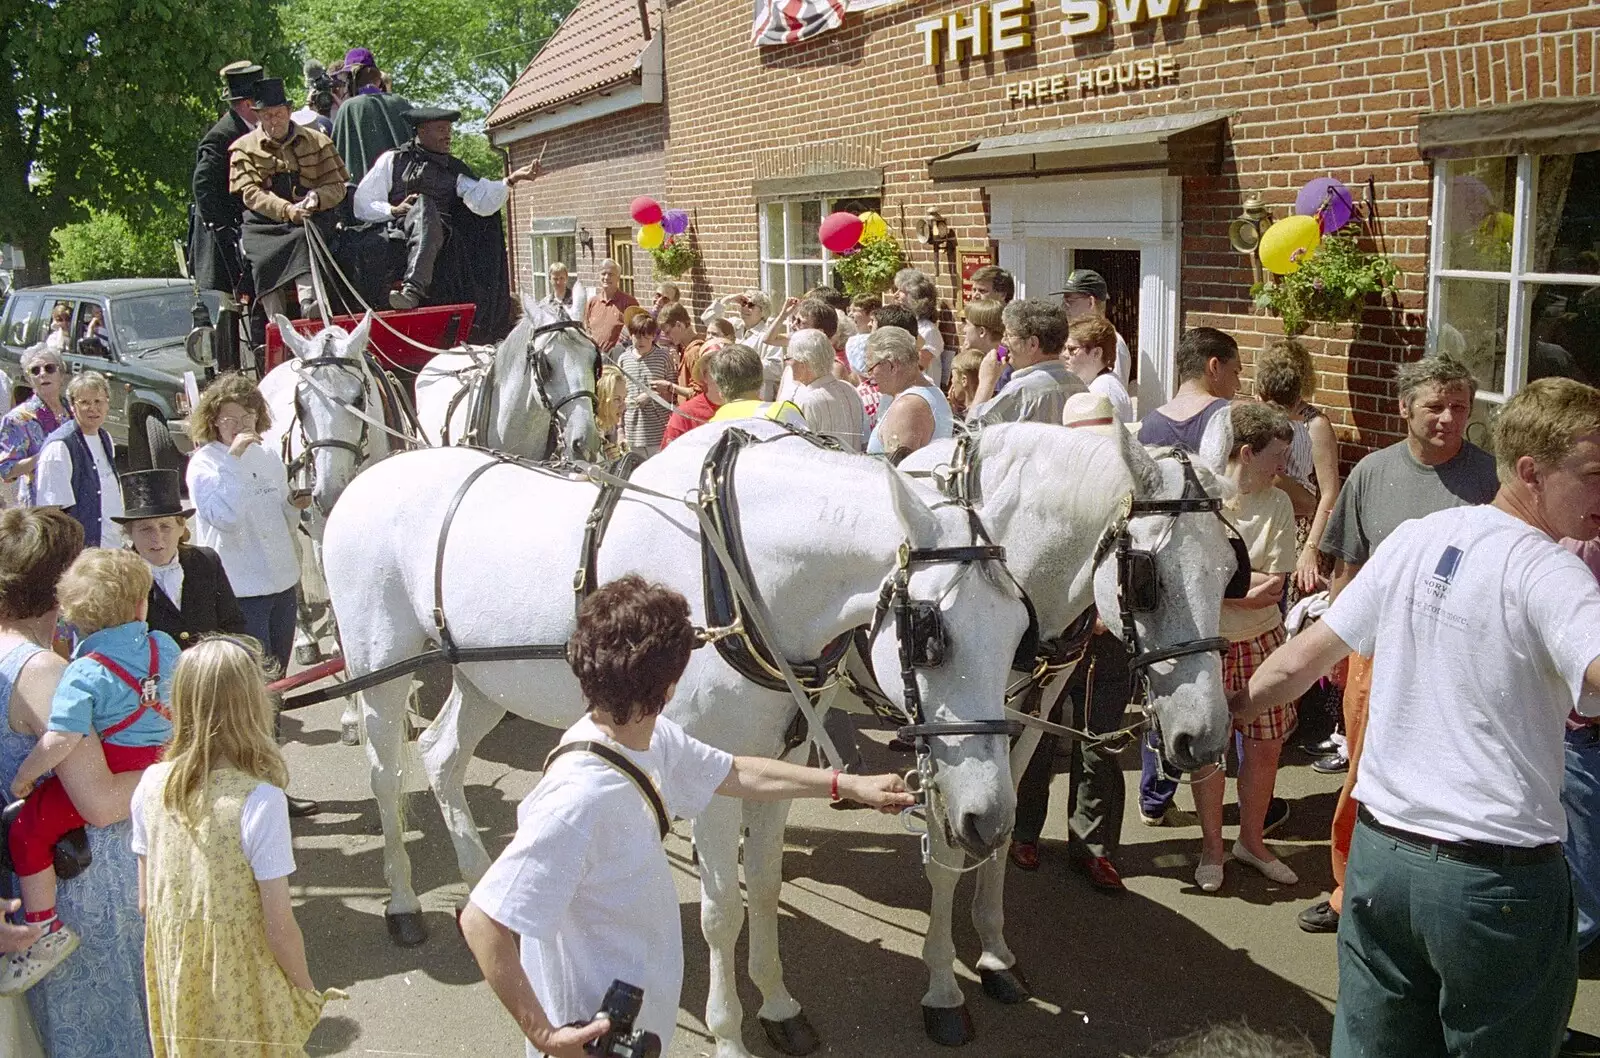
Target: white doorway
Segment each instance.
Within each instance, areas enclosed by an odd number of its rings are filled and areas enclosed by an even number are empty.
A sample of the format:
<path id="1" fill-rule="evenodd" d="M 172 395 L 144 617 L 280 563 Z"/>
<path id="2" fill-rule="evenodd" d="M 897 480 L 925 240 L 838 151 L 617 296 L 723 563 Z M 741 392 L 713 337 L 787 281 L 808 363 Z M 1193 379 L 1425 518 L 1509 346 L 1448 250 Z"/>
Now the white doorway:
<path id="1" fill-rule="evenodd" d="M 1173 363 L 1179 331 L 1178 296 L 1181 223 L 1181 179 L 1163 175 L 1115 176 L 992 184 L 987 187 L 990 197 L 990 237 L 999 243 L 999 264 L 1016 275 L 1019 296 L 1044 296 L 1060 289 L 1072 267 L 1095 267 L 1097 251 L 1124 251 L 1138 254 L 1137 325 L 1128 341 L 1137 358 L 1135 394 L 1141 414 L 1166 402 L 1173 388 Z M 1075 254 L 1084 262 L 1074 265 Z"/>

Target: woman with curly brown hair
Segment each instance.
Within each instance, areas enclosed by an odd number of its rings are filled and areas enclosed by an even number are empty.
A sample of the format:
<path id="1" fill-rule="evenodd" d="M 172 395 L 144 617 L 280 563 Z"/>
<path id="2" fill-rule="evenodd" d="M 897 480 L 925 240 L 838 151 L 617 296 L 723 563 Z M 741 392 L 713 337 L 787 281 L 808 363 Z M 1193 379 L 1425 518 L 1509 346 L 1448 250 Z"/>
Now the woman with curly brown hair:
<path id="1" fill-rule="evenodd" d="M 196 543 L 217 551 L 244 615 L 246 628 L 283 671 L 292 652 L 296 608 L 295 595 L 300 569 L 294 531 L 310 497 L 291 498 L 286 468 L 279 455 L 262 444 L 260 435 L 272 422 L 265 402 L 252 380 L 238 374 L 226 374 L 215 379 L 202 395 L 191 420 L 190 432 L 196 446 L 187 470 L 188 491 L 196 510 Z"/>

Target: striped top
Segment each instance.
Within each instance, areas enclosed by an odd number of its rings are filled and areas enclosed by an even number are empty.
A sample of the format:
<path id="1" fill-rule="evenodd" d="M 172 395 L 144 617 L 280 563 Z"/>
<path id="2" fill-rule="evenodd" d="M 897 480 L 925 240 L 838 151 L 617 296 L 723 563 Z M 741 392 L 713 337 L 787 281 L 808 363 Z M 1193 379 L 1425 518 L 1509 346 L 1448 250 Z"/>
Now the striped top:
<path id="1" fill-rule="evenodd" d="M 797 387 L 792 399 L 801 411 L 810 430 L 816 434 L 833 438 L 841 443 L 847 452 L 862 452 L 867 436 L 866 419 L 861 399 L 854 386 L 835 377 L 829 376 Z"/>
<path id="2" fill-rule="evenodd" d="M 624 347 L 617 358 L 617 365 L 626 380 L 628 395 L 623 422 L 624 435 L 630 449 L 649 454 L 660 448 L 664 431 L 672 413 L 671 406 L 648 397 L 654 393 L 650 381 L 675 378 L 676 368 L 672 351 L 662 343 L 655 343 L 649 351 L 642 355 L 631 345 Z"/>
<path id="3" fill-rule="evenodd" d="M 330 139 L 314 129 L 296 125 L 287 140 L 280 143 L 271 139 L 263 128 L 258 127 L 235 141 L 230 150 L 229 191 L 240 196 L 245 208 L 275 221 L 286 222 L 291 202 L 272 191 L 274 178 L 280 174 L 291 174 L 301 186 L 317 193 L 317 212 L 323 212 L 338 206 L 345 197 L 349 173 Z"/>
<path id="4" fill-rule="evenodd" d="M 1312 443 L 1308 424 L 1324 414 L 1321 410 L 1309 404 L 1303 404 L 1303 422 L 1299 413 L 1291 413 L 1290 419 L 1293 435 L 1285 460 L 1285 474 L 1305 487 L 1314 495 L 1318 492 L 1314 463 Z"/>

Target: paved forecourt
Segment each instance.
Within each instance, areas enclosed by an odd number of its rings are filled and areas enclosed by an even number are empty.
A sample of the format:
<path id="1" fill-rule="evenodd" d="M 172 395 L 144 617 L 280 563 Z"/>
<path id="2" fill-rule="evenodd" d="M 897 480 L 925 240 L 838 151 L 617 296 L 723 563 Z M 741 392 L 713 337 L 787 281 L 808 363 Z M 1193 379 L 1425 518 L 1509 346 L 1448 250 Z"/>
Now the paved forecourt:
<path id="1" fill-rule="evenodd" d="M 1065 867 L 1065 775 L 1058 776 L 1039 872 L 1008 871 L 1007 936 L 1038 996 L 1028 1004 L 1005 1008 L 982 994 L 970 964 L 979 949 L 966 913 L 971 883 L 959 889 L 956 928 L 962 978 L 978 1033 L 969 1055 L 1139 1055 L 1153 1043 L 1215 1021 L 1245 1017 L 1257 1028 L 1304 1033 L 1322 1049 L 1328 1045 L 1336 987 L 1335 938 L 1298 931 L 1294 915 L 1330 886 L 1326 837 L 1338 781 L 1312 772 L 1299 752 L 1288 750 L 1279 790 L 1293 805 L 1293 818 L 1271 839 L 1303 881 L 1286 890 L 1232 863 L 1221 895 L 1203 895 L 1191 881 L 1199 846 L 1199 828 L 1148 830 L 1135 819 L 1137 758 L 1126 752 L 1124 766 L 1132 770 L 1124 850 L 1118 860 L 1131 892 L 1118 898 L 1097 893 Z M 292 880 L 314 980 L 350 991 L 350 1002 L 331 1003 L 308 1048 L 310 1055 L 505 1056 L 520 1054 L 518 1033 L 486 985 L 452 922 L 453 909 L 465 896 L 450 843 L 415 756 L 407 838 L 432 939 L 419 949 L 395 948 L 383 928 L 382 834 L 368 784 L 365 750 L 339 744 L 339 701 L 285 716 L 293 792 L 322 801 L 323 814 L 294 824 L 298 871 Z M 895 819 L 803 801 L 791 813 L 780 926 L 787 981 L 825 1041 L 819 1054 L 843 1056 L 949 1056 L 922 1035 L 918 1002 L 927 980 L 920 957 L 928 893 L 914 837 Z M 515 806 L 533 786 L 557 732 L 511 717 L 489 735 L 468 774 L 468 795 L 491 855 L 504 847 L 515 827 Z M 711 1054 L 703 1018 L 707 952 L 699 933 L 698 888 L 685 823 L 666 843 L 679 888 L 687 964 L 678 1036 L 668 1058 Z M 1574 1025 L 1600 1033 L 1600 972 L 1589 970 L 1581 983 Z M 747 1046 L 758 1055 L 775 1054 L 754 1019 L 759 995 L 743 980 Z M 886 736 L 873 731 L 868 766 L 904 769 L 910 760 L 880 747 Z"/>

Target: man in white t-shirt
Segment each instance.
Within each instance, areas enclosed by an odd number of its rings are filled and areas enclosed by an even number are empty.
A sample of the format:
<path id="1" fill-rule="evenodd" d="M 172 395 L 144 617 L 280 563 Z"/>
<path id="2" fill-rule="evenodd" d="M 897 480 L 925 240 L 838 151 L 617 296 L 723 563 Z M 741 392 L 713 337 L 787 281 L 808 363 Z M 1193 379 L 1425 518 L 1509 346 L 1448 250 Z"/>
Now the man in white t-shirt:
<path id="1" fill-rule="evenodd" d="M 817 797 L 848 798 L 889 812 L 914 802 L 898 775 L 861 776 L 792 765 L 765 758 L 734 757 L 688 736 L 677 723 L 660 716 L 697 643 L 683 596 L 631 574 L 605 585 L 583 603 L 567 655 L 591 711 L 562 736 L 561 745 L 584 744 L 580 752 L 558 750 L 543 779 L 519 806 L 517 835 L 473 891 L 460 926 L 489 983 L 527 1037 L 530 1057 L 582 1058 L 584 1044 L 608 1032 L 609 1021 L 594 1018 L 613 979 L 625 981 L 645 993 L 635 1025 L 661 1037 L 663 1053 L 670 1053 L 682 980 L 680 911 L 653 798 L 669 817 L 693 817 L 704 811 L 714 793 L 757 800 Z"/>
<path id="2" fill-rule="evenodd" d="M 1561 802 L 1563 735 L 1569 710 L 1600 714 L 1600 589 L 1582 561 L 1555 541 L 1600 537 L 1600 391 L 1569 379 L 1536 380 L 1505 404 L 1493 428 L 1500 490 L 1492 505 L 1444 510 L 1403 524 L 1381 544 L 1321 620 L 1270 658 L 1229 705 L 1243 719 L 1297 697 L 1351 649 L 1373 659 L 1372 691 L 1356 798 L 1361 806 L 1345 881 L 1345 909 L 1339 924 L 1339 989 L 1332 1058 L 1460 1054 L 1554 1056 L 1577 988 L 1572 881 L 1560 846 L 1567 829 Z"/>

